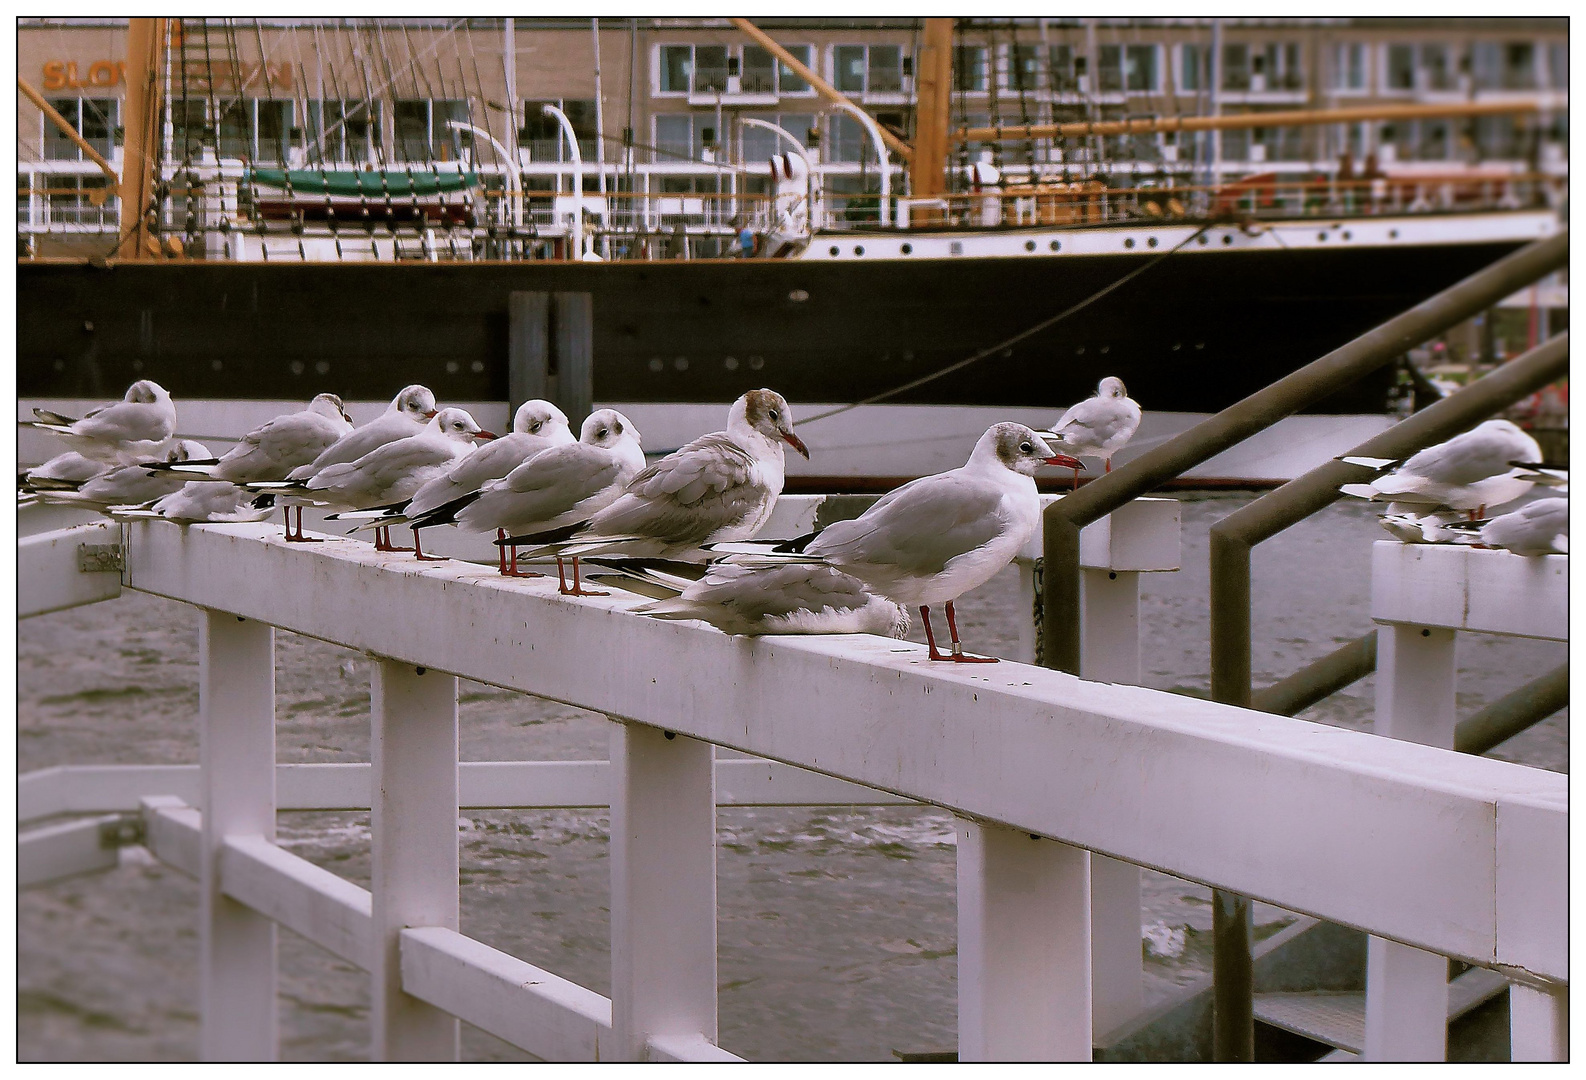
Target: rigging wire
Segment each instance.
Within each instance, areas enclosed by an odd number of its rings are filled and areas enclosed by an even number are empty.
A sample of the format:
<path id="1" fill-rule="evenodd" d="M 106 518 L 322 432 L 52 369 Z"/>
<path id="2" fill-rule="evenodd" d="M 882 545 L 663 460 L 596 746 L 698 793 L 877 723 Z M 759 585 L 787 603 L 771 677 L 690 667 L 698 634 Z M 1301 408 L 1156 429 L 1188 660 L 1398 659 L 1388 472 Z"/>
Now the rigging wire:
<path id="1" fill-rule="evenodd" d="M 819 413 L 800 421 L 802 427 L 864 406 L 884 401 L 972 365 L 1051 327 L 1105 297 L 1181 250 L 1213 226 L 1208 221 L 1180 242 L 1060 312 L 1006 339 L 942 368 L 878 394 Z"/>

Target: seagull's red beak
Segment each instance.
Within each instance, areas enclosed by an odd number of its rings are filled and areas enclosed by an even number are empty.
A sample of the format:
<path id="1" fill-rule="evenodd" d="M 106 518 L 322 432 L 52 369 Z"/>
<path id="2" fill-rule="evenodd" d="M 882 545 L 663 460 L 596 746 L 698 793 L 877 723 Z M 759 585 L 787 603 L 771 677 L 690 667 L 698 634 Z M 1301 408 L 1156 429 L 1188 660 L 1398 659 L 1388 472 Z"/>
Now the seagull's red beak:
<path id="1" fill-rule="evenodd" d="M 796 435 L 789 431 L 780 433 L 784 441 L 785 441 L 796 450 L 807 460 L 810 456 L 807 446 Z"/>
<path id="2" fill-rule="evenodd" d="M 1078 459 L 1065 455 L 1058 454 L 1043 460 L 1048 465 L 1058 466 L 1085 471 L 1085 467 Z"/>
<path id="3" fill-rule="evenodd" d="M 430 419 L 437 415 L 437 410 L 432 409 L 422 414 L 425 419 Z"/>
<path id="4" fill-rule="evenodd" d="M 479 441 L 487 441 L 495 439 L 499 437 L 493 433 L 482 430 L 474 434 L 474 438 Z"/>

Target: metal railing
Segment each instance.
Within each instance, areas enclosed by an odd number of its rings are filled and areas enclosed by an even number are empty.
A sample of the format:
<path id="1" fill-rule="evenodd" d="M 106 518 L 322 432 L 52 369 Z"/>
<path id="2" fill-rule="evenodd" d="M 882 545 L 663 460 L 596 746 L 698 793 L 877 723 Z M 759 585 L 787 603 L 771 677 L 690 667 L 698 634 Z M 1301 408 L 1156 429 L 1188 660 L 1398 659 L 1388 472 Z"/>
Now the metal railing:
<path id="1" fill-rule="evenodd" d="M 120 585 L 201 607 L 199 769 L 166 781 L 198 795 L 198 809 L 162 790 L 145 791 L 140 826 L 155 855 L 200 877 L 203 1056 L 266 1059 L 275 1055 L 275 924 L 286 926 L 370 972 L 376 1058 L 454 1059 L 459 1017 L 542 1057 L 608 1060 L 725 1060 L 716 1043 L 715 744 L 948 809 L 958 815 L 960 1059 L 1088 1059 L 1092 1043 L 1090 851 L 1157 868 L 1482 966 L 1540 988 L 1545 1002 L 1567 992 L 1567 915 L 1554 895 L 1566 854 L 1567 780 L 1556 774 L 1339 729 L 1271 719 L 1235 707 L 1006 663 L 995 680 L 928 664 L 921 646 L 861 636 L 738 640 L 698 626 L 620 615 L 635 599 L 566 600 L 549 583 L 509 580 L 468 562 L 415 564 L 354 541 L 288 546 L 269 525 L 188 526 L 157 522 L 126 526 L 121 575 Z M 604 997 L 458 934 L 458 808 L 486 777 L 476 764 L 459 779 L 455 677 L 560 700 L 616 719 L 605 783 L 612 812 L 612 996 Z M 274 631 L 277 626 L 374 655 L 371 764 L 336 785 L 367 783 L 372 813 L 372 887 L 364 891 L 273 844 L 275 810 L 305 797 L 278 790 L 274 754 Z M 27 556 L 38 610 L 84 601 L 73 533 L 31 538 Z M 1088 549 L 1090 566 L 1149 567 L 1120 519 Z M 1541 854 L 1541 863 L 1509 863 L 1502 844 Z M 808 687 L 819 686 L 830 708 L 807 709 Z M 1138 783 L 1147 773 L 1173 776 L 1166 788 Z M 622 656 L 617 666 L 590 665 L 590 655 Z M 1519 898 L 1520 909 L 1497 911 L 1498 897 Z M 717 672 L 703 695 L 696 672 Z M 1229 801 L 1261 811 L 1228 815 Z"/>

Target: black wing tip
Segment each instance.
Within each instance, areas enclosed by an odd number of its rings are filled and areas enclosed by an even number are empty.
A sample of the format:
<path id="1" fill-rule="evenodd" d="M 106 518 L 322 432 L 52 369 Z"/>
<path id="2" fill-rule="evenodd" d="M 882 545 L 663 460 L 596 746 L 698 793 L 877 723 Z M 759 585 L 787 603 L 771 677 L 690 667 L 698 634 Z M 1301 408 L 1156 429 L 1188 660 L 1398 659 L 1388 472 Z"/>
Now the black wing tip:
<path id="1" fill-rule="evenodd" d="M 551 544 L 569 540 L 589 524 L 587 520 L 557 529 L 536 533 L 515 535 L 495 541 L 496 546 L 525 546 Z"/>

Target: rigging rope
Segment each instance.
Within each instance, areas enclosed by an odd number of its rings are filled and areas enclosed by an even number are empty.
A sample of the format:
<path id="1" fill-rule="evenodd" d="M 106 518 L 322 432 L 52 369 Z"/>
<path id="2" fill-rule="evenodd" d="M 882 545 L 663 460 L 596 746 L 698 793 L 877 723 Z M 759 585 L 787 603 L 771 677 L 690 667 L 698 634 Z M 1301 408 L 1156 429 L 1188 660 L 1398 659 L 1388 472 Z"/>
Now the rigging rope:
<path id="1" fill-rule="evenodd" d="M 881 402 L 960 370 L 991 356 L 1055 325 L 1113 292 L 1181 250 L 1213 226 L 1208 221 L 1180 242 L 1064 310 L 1006 339 L 935 371 L 881 393 L 819 413 L 800 421 L 802 427 L 864 406 Z"/>

